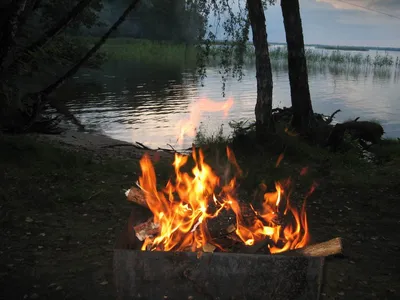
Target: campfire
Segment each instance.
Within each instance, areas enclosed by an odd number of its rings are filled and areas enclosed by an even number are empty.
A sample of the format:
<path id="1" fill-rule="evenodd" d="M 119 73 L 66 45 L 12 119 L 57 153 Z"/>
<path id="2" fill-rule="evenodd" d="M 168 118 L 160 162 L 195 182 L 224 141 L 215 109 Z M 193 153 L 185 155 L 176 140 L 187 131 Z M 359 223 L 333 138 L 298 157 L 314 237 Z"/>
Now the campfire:
<path id="1" fill-rule="evenodd" d="M 263 185 L 265 192 L 259 203 L 252 205 L 245 201 L 241 201 L 238 191 L 238 180 L 243 174 L 231 149 L 227 146 L 226 151 L 230 167 L 234 168 L 234 175 L 229 178 L 225 176 L 224 180 L 205 162 L 202 150 L 193 149 L 192 154 L 194 165 L 189 173 L 182 170 L 187 167 L 189 156 L 176 153 L 173 164 L 174 170 L 174 175 L 163 188 L 158 188 L 155 169 L 149 156 L 145 154 L 140 161 L 140 165 L 142 173 L 138 180 L 137 187 L 133 187 L 126 192 L 127 199 L 149 209 L 153 216 L 143 223 L 134 225 L 134 231 L 138 240 L 142 242 L 141 251 L 206 252 L 231 252 L 320 256 L 325 256 L 341 252 L 341 240 L 337 239 L 311 246 L 307 246 L 310 240 L 306 209 L 306 199 L 314 190 L 314 185 L 310 188 L 299 209 L 291 201 L 291 179 L 275 183 L 274 190 L 267 193 L 267 187 Z M 278 165 L 283 156 L 278 159 Z"/>
<path id="2" fill-rule="evenodd" d="M 145 154 L 140 161 L 141 175 L 136 185 L 126 192 L 127 199 L 134 203 L 128 223 L 117 241 L 114 252 L 114 273 L 118 299 L 219 299 L 223 300 L 240 299 L 303 299 L 318 300 L 323 276 L 324 256 L 341 253 L 342 247 L 340 237 L 328 241 L 310 245 L 310 236 L 306 210 L 307 198 L 314 190 L 314 185 L 300 202 L 291 202 L 291 180 L 278 181 L 269 190 L 265 185 L 257 203 L 250 204 L 245 194 L 240 193 L 239 184 L 243 173 L 231 149 L 226 148 L 228 170 L 233 172 L 214 171 L 206 162 L 202 150 L 192 149 L 193 166 L 189 164 L 190 156 L 174 153 L 174 175 L 163 188 L 156 182 L 156 172 L 149 155 Z M 278 165 L 283 156 L 279 156 Z"/>

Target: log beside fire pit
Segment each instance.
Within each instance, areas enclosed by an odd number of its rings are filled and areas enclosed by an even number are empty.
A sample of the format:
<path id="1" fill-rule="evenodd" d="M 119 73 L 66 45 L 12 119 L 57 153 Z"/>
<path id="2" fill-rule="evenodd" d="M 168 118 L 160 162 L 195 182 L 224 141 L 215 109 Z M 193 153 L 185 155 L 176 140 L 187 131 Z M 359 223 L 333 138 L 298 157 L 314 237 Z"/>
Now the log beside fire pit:
<path id="1" fill-rule="evenodd" d="M 290 251 L 281 255 L 250 254 L 240 253 L 213 253 L 144 251 L 140 250 L 142 243 L 136 236 L 133 227 L 146 221 L 152 215 L 147 209 L 136 205 L 132 211 L 127 225 L 117 241 L 114 252 L 114 273 L 118 299 L 178 299 L 280 299 L 284 300 L 295 299 L 318 299 L 322 277 L 324 260 L 323 256 L 305 256 L 300 250 Z M 336 252 L 340 241 L 333 240 L 328 243 L 333 247 L 330 251 Z"/>

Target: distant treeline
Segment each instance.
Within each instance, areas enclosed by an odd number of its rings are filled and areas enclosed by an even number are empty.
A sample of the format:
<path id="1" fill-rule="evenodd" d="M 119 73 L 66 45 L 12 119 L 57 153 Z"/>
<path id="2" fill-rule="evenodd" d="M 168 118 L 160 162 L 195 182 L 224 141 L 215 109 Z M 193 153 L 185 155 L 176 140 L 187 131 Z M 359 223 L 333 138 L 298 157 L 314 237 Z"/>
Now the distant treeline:
<path id="1" fill-rule="evenodd" d="M 197 12 L 194 1 L 180 0 L 147 0 L 142 2 L 138 9 L 130 16 L 124 22 L 113 35 L 115 37 L 126 37 L 150 40 L 154 40 L 171 41 L 183 43 L 194 43 L 198 37 L 200 30 L 204 30 L 204 23 L 201 16 Z M 105 28 L 114 22 L 128 4 L 130 0 L 103 0 L 103 7 L 99 14 L 99 19 L 101 23 L 90 28 L 81 28 L 78 34 L 86 36 L 99 36 L 103 34 Z"/>

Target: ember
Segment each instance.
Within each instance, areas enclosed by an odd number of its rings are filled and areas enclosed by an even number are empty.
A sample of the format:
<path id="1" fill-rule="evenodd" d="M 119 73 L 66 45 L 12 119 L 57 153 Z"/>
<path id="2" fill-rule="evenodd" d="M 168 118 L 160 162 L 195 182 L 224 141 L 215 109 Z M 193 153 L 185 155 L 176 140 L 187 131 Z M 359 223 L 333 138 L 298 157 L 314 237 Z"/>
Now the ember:
<path id="1" fill-rule="evenodd" d="M 306 211 L 304 202 L 300 211 L 289 202 L 290 180 L 275 183 L 275 191 L 265 193 L 259 209 L 255 209 L 250 205 L 239 201 L 236 194 L 236 178 L 234 177 L 225 185 L 221 185 L 221 180 L 204 160 L 203 152 L 193 149 L 192 156 L 195 162 L 191 175 L 181 170 L 190 157 L 175 153 L 174 167 L 176 176 L 161 190 L 157 189 L 155 170 L 148 155 L 144 155 L 140 162 L 142 174 L 139 179 L 139 185 L 142 191 L 132 188 L 127 193 L 127 199 L 149 208 L 154 217 L 141 225 L 135 227 L 136 234 L 140 240 L 144 240 L 141 250 L 162 251 L 201 251 L 208 252 L 216 250 L 228 252 L 228 248 L 221 239 L 221 232 L 215 234 L 210 225 L 216 222 L 221 224 L 226 240 L 241 244 L 245 247 L 263 244 L 268 247 L 270 253 L 279 253 L 289 250 L 302 248 L 309 242 L 309 236 Z M 227 148 L 227 155 L 230 162 L 236 169 L 239 176 L 242 172 L 231 149 Z M 226 217 L 230 212 L 233 217 Z"/>

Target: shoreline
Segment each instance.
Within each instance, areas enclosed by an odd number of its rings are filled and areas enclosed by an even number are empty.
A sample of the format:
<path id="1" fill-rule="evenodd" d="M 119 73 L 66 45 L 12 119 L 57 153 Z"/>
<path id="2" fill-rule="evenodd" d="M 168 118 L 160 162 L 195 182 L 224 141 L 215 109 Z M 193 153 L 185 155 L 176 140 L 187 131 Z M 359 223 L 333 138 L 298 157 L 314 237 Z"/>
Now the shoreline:
<path id="1" fill-rule="evenodd" d="M 81 132 L 70 130 L 66 130 L 65 132 L 58 134 L 27 134 L 30 136 L 41 142 L 48 142 L 62 148 L 73 151 L 81 151 L 93 153 L 98 158 L 103 158 L 134 159 L 138 160 L 142 158 L 146 152 L 151 157 L 166 157 L 170 158 L 173 154 L 173 152 L 164 151 L 161 149 L 152 149 L 140 148 L 134 144 L 121 140 L 115 139 L 102 133 L 88 132 Z"/>

